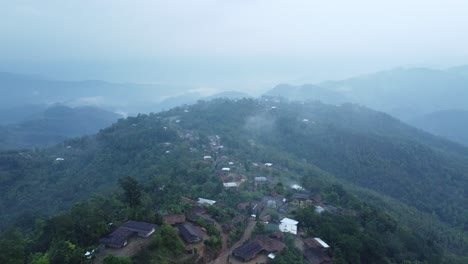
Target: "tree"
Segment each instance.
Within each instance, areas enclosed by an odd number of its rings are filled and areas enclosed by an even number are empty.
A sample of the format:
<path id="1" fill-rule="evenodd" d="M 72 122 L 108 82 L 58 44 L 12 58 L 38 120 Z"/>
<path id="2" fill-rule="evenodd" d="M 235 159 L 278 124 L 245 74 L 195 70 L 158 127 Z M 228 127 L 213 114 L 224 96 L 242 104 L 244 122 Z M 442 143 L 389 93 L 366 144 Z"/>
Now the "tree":
<path id="1" fill-rule="evenodd" d="M 58 241 L 53 243 L 50 249 L 50 264 L 76 264 L 80 263 L 81 258 L 83 250 L 78 247 L 69 241 Z"/>
<path id="2" fill-rule="evenodd" d="M 39 252 L 32 254 L 29 259 L 29 262 L 27 263 L 34 264 L 50 264 L 49 257 L 47 253 L 42 253 Z"/>
<path id="3" fill-rule="evenodd" d="M 125 198 L 125 202 L 127 202 L 131 208 L 134 208 L 140 205 L 141 203 L 142 188 L 139 183 L 135 178 L 128 176 L 127 177 L 121 178 L 120 178 L 118 182 L 121 187 L 124 191 Z"/>
<path id="4" fill-rule="evenodd" d="M 119 257 L 112 255 L 107 255 L 104 259 L 103 263 L 106 264 L 131 264 L 131 260 L 129 258 L 123 257 Z"/>
<path id="5" fill-rule="evenodd" d="M 0 240 L 0 263 L 5 264 L 20 264 L 24 263 L 24 241 L 21 233 L 16 229 L 12 228 L 7 230 L 3 234 Z"/>

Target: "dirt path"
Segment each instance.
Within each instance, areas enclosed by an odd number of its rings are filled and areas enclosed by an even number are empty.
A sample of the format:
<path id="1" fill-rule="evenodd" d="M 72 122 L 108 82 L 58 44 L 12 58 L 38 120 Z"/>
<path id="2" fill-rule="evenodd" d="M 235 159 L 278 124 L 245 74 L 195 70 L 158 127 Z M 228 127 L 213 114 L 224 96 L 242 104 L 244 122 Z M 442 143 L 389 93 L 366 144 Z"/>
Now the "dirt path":
<path id="1" fill-rule="evenodd" d="M 224 264 L 228 263 L 228 258 L 231 254 L 233 250 L 241 245 L 250 238 L 251 234 L 253 231 L 256 223 L 254 219 L 249 218 L 248 223 L 243 235 L 240 240 L 235 243 L 229 250 L 227 250 L 218 256 L 218 258 L 211 262 L 209 263 L 212 264 Z"/>
<path id="2" fill-rule="evenodd" d="M 148 247 L 151 242 L 151 238 L 144 238 L 135 236 L 129 239 L 129 243 L 125 247 L 118 249 L 110 248 L 106 248 L 100 252 L 94 262 L 96 264 L 101 264 L 106 256 L 110 254 L 117 256 L 131 257 L 132 256 L 136 255 L 141 249 L 146 248 Z"/>

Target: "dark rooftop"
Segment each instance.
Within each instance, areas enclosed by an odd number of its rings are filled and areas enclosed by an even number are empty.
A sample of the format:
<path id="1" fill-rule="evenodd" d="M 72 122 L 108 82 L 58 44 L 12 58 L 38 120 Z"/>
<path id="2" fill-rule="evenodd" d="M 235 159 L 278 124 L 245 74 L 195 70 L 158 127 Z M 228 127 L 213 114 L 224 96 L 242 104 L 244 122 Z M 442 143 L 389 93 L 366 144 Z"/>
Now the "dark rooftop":
<path id="1" fill-rule="evenodd" d="M 305 193 L 295 193 L 292 195 L 292 199 L 302 200 L 306 200 L 310 199 L 310 195 Z"/>
<path id="2" fill-rule="evenodd" d="M 256 241 L 251 241 L 235 249 L 234 248 L 233 255 L 237 257 L 238 257 L 244 261 L 248 261 L 252 259 L 263 250 L 263 247 Z"/>
<path id="3" fill-rule="evenodd" d="M 183 224 L 178 227 L 180 233 L 183 239 L 188 243 L 192 243 L 201 241 L 203 236 L 200 230 L 195 226 L 191 224 Z"/>
<path id="4" fill-rule="evenodd" d="M 278 240 L 282 240 L 284 236 L 283 232 L 279 231 L 281 230 L 277 230 L 273 232 L 269 235 L 272 238 L 274 238 Z"/>
<path id="5" fill-rule="evenodd" d="M 112 232 L 106 235 L 102 236 L 99 240 L 100 243 L 116 247 L 120 247 L 124 246 L 124 244 L 128 239 L 128 238 L 134 234 L 134 232 L 133 232 L 121 227 L 119 227 Z"/>
<path id="6" fill-rule="evenodd" d="M 287 246 L 285 244 L 277 240 L 272 239 L 266 236 L 260 235 L 255 237 L 255 241 L 256 241 L 261 245 L 264 250 L 270 253 L 283 251 L 282 250 Z"/>
<path id="7" fill-rule="evenodd" d="M 171 214 L 163 216 L 164 219 L 168 224 L 173 225 L 179 224 L 185 222 L 186 219 L 184 214 Z"/>
<path id="8" fill-rule="evenodd" d="M 122 227 L 131 229 L 135 229 L 143 231 L 149 232 L 156 228 L 156 226 L 157 225 L 144 222 L 130 220 L 128 221 L 122 225 Z"/>
<path id="9" fill-rule="evenodd" d="M 324 264 L 331 264 L 333 263 L 331 258 L 326 254 L 323 252 L 318 251 L 310 249 L 306 249 L 304 252 L 304 255 L 307 260 L 311 263 Z"/>
<path id="10" fill-rule="evenodd" d="M 203 220 L 207 223 L 215 223 L 216 221 L 208 216 L 208 215 L 201 213 L 195 213 L 190 216 L 190 221 L 196 222 L 197 218 L 201 218 Z"/>

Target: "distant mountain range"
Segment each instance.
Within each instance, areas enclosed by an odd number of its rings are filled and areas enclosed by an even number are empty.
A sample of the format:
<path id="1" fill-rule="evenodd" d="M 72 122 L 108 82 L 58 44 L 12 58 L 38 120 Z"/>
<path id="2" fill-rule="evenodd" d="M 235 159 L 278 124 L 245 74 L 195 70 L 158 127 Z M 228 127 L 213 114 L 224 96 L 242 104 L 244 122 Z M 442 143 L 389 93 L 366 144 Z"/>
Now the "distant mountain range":
<path id="1" fill-rule="evenodd" d="M 385 112 L 417 127 L 460 143 L 467 144 L 463 135 L 466 129 L 460 113 L 468 110 L 468 66 L 460 66 L 442 70 L 419 68 L 401 68 L 335 81 L 331 81 L 315 84 L 293 85 L 281 84 L 266 92 L 266 96 L 280 96 L 294 101 L 317 100 L 331 104 L 337 105 L 349 102 L 360 104 L 376 110 Z M 73 107 L 90 105 L 126 116 L 141 113 L 158 112 L 182 105 L 195 103 L 199 100 L 209 100 L 215 98 L 226 98 L 237 99 L 250 97 L 250 95 L 240 92 L 224 92 L 209 96 L 204 95 L 191 87 L 156 84 L 113 83 L 101 81 L 65 81 L 49 80 L 45 78 L 7 73 L 0 73 L 0 110 L 0 124 L 10 124 L 22 122 L 27 118 L 46 109 L 50 104 L 59 103 Z M 449 127 L 445 120 L 452 120 Z M 444 120 L 435 121 L 439 117 Z M 442 118 L 440 113 L 444 113 Z"/>
<path id="2" fill-rule="evenodd" d="M 69 138 L 97 133 L 101 129 L 110 125 L 120 117 L 142 113 L 156 112 L 187 104 L 193 104 L 200 100 L 209 100 L 215 98 L 226 98 L 237 99 L 251 96 L 240 92 L 223 92 L 209 96 L 205 96 L 195 90 L 191 90 L 187 87 L 172 85 L 144 84 L 124 83 L 124 84 L 101 81 L 65 81 L 49 80 L 44 78 L 10 73 L 0 73 L 0 136 L 0 149 L 25 148 L 55 144 Z"/>
<path id="3" fill-rule="evenodd" d="M 178 94 L 190 88 L 183 86 L 160 84 L 112 83 L 98 80 L 78 81 L 69 81 L 51 80 L 34 76 L 22 75 L 10 73 L 0 73 L 0 105 L 2 109 L 7 109 L 20 107 L 26 105 L 48 105 L 56 103 L 67 104 L 73 106 L 93 105 L 94 106 L 104 107 L 109 110 L 116 111 L 120 110 L 134 114 L 141 112 L 150 112 L 147 106 L 155 103 L 175 94 Z"/>
<path id="4" fill-rule="evenodd" d="M 279 96 L 294 100 L 303 99 L 321 100 L 325 103 L 338 103 L 351 102 L 365 105 L 376 110 L 383 111 L 404 120 L 408 120 L 420 115 L 426 114 L 436 111 L 451 109 L 461 109 L 468 110 L 467 100 L 468 96 L 468 67 L 459 67 L 446 70 L 438 70 L 422 68 L 413 68 L 407 69 L 403 68 L 361 76 L 339 81 L 330 81 L 313 85 L 292 86 L 288 85 L 280 85 L 267 92 L 266 95 Z"/>
<path id="5" fill-rule="evenodd" d="M 467 144 L 466 140 L 462 136 L 466 130 L 466 126 L 461 115 L 464 111 L 468 111 L 468 65 L 441 70 L 418 68 L 402 68 L 336 81 L 330 81 L 313 85 L 308 84 L 296 86 L 282 84 L 275 87 L 265 94 L 269 96 L 280 96 L 292 100 L 318 100 L 325 103 L 338 104 L 349 102 L 361 104 L 376 110 L 383 111 L 429 132 L 438 134 L 452 140 Z M 436 118 L 444 118 L 437 122 Z M 451 120 L 449 128 L 447 120 Z"/>

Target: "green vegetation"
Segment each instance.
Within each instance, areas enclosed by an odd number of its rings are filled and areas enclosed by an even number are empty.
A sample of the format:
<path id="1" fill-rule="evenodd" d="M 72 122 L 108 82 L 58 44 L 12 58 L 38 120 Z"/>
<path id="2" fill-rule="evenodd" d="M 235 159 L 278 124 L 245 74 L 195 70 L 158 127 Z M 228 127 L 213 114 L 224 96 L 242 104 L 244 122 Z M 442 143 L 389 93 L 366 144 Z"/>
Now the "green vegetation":
<path id="1" fill-rule="evenodd" d="M 86 251 L 96 248 L 99 237 L 111 231 L 113 227 L 129 219 L 160 223 L 162 213 L 184 213 L 188 216 L 191 206 L 180 201 L 182 196 L 194 199 L 201 197 L 217 200 L 217 206 L 208 207 L 208 214 L 221 224 L 227 224 L 238 215 L 251 215 L 250 209 L 240 213 L 235 206 L 241 202 L 258 201 L 265 195 L 272 193 L 283 194 L 289 199 L 293 192 L 289 187 L 291 183 L 299 183 L 312 193 L 321 195 L 325 200 L 345 214 L 324 213 L 319 215 L 310 207 L 296 208 L 288 213 L 300 221 L 300 227 L 312 236 L 320 236 L 332 246 L 335 263 L 418 263 L 464 263 L 468 246 L 466 222 L 468 218 L 466 187 L 468 183 L 467 149 L 411 128 L 388 116 L 355 105 L 331 106 L 318 103 L 301 104 L 244 99 L 239 101 L 219 100 L 198 103 L 188 108 L 188 113 L 182 107 L 158 114 L 140 115 L 123 119 L 95 136 L 73 139 L 52 148 L 29 151 L 0 152 L 0 210 L 5 213 L 0 216 L 2 227 L 13 225 L 22 232 L 9 229 L 1 234 L 0 245 L 8 245 L 16 263 L 78 263 Z M 153 236 L 151 246 L 131 259 L 132 263 L 172 263 L 176 260 L 189 263 L 198 255 L 177 259 L 185 249 L 174 228 L 162 224 Z M 233 170 L 248 180 L 237 189 L 224 189 L 218 173 L 230 159 L 234 160 Z M 207 249 L 215 253 L 222 247 L 221 233 L 214 226 L 204 225 L 210 237 L 203 242 Z M 278 255 L 277 263 L 301 263 L 293 246 Z M 245 223 L 232 227 L 228 243 L 234 243 L 241 236 Z M 253 182 L 255 176 L 267 176 L 271 184 L 256 186 Z M 257 233 L 267 232 L 266 226 L 257 226 Z M 213 161 L 203 161 L 203 155 L 212 155 Z M 219 135 L 221 141 L 213 145 L 214 135 Z M 271 168 L 261 165 L 267 163 L 275 164 Z M 64 161 L 57 161 L 55 157 L 63 157 Z"/>

